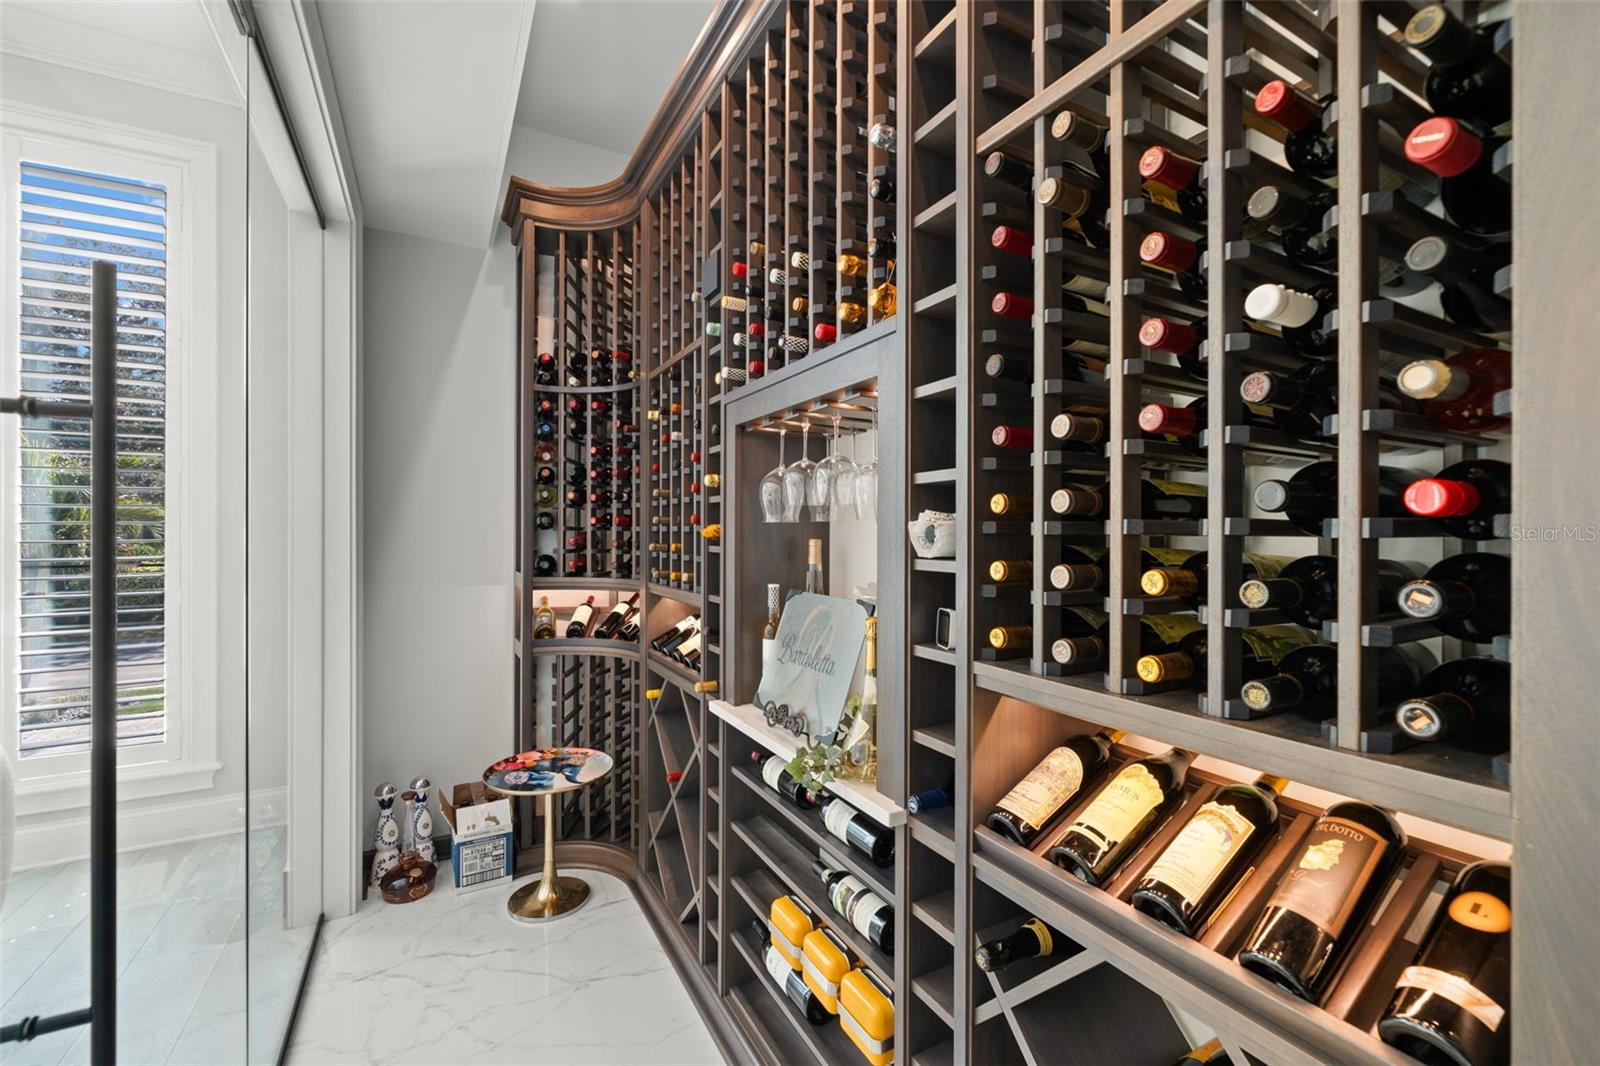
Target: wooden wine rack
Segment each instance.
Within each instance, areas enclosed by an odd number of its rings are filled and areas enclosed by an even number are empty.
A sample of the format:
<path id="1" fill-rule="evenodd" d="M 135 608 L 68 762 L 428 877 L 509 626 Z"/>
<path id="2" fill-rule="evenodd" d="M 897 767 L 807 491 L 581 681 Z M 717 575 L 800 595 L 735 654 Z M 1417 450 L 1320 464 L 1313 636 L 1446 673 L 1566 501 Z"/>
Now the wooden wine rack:
<path id="1" fill-rule="evenodd" d="M 1106 0 L 771 0 L 719 8 L 621 178 L 584 191 L 511 182 L 503 215 L 523 247 L 524 366 L 538 293 L 528 249 L 566 260 L 611 256 L 615 270 L 574 272 L 566 286 L 585 293 L 562 337 L 614 302 L 617 326 L 633 307 L 640 410 L 660 409 L 662 422 L 645 424 L 637 541 L 648 638 L 695 611 L 709 634 L 698 674 L 645 650 L 633 704 L 636 785 L 563 827 L 574 835 L 611 831 L 631 813 L 641 896 L 732 1061 L 855 1062 L 837 1029 L 809 1027 L 767 977 L 746 932 L 778 893 L 795 892 L 837 929 L 808 864 L 819 852 L 893 897 L 897 915 L 892 957 L 840 927 L 853 952 L 895 988 L 897 1060 L 921 1064 L 1175 1059 L 1192 1039 L 1177 1014 L 1218 1034 L 1232 1063 L 1412 1063 L 1371 1029 L 1437 900 L 1436 886 L 1473 858 L 1437 841 L 1457 829 L 1512 845 L 1520 915 L 1513 934 L 1516 1062 L 1581 1061 L 1585 1051 L 1580 973 L 1600 952 L 1581 903 L 1597 860 L 1572 848 L 1574 818 L 1595 835 L 1594 740 L 1578 708 L 1594 706 L 1595 669 L 1594 568 L 1581 535 L 1543 537 L 1527 531 L 1592 528 L 1597 488 L 1545 470 L 1599 388 L 1586 323 L 1564 303 L 1562 278 L 1598 277 L 1593 203 L 1574 205 L 1563 175 L 1592 165 L 1594 88 L 1581 79 L 1594 8 L 1449 5 L 1466 18 L 1512 16 L 1517 36 L 1513 261 L 1497 285 L 1514 302 L 1514 339 L 1486 337 L 1387 299 L 1376 266 L 1405 225 L 1380 187 L 1380 167 L 1406 169 L 1395 145 L 1420 115 L 1425 61 L 1397 41 L 1415 0 Z M 1196 940 L 1177 936 L 1128 906 L 1133 882 L 1222 777 L 1194 771 L 1182 810 L 1100 891 L 984 828 L 984 814 L 1055 742 L 1107 728 L 1420 817 L 1401 878 L 1316 1005 L 1282 995 L 1231 960 L 1272 882 L 1318 809 L 1291 799 L 1261 864 Z M 774 430 L 869 394 L 879 434 L 880 773 L 874 803 L 898 812 L 910 795 L 954 781 L 955 805 L 906 818 L 889 871 L 863 864 L 806 813 L 767 790 L 747 761 L 753 733 L 730 724 L 757 687 L 765 583 L 800 584 L 807 538 L 830 539 L 826 523 L 762 523 L 755 484 L 779 459 Z M 1441 640 L 1440 657 L 1516 655 L 1513 700 L 1516 788 L 1510 756 L 1399 743 L 1373 700 L 1376 646 L 1439 636 L 1379 619 L 1374 577 L 1379 556 L 1438 558 L 1464 549 L 1422 521 L 1377 516 L 1378 470 L 1396 464 L 1423 474 L 1485 453 L 1513 461 L 1516 495 L 1490 549 L 1514 558 L 1513 636 L 1482 647 Z M 1238 384 L 1248 369 L 1283 365 L 1282 344 L 1246 328 L 1242 297 L 1258 280 L 1313 281 L 1243 230 L 1245 193 L 1265 176 L 1295 184 L 1250 100 L 1272 76 L 1337 100 L 1326 125 L 1338 137 L 1337 414 L 1319 443 L 1245 426 Z M 1328 721 L 1249 714 L 1239 701 L 1242 628 L 1279 619 L 1233 605 L 1248 551 L 1338 558 L 1339 611 L 1320 639 L 1338 646 L 1339 701 Z M 1378 383 L 1393 358 L 1452 353 L 1470 346 L 1530 351 L 1497 406 L 1519 412 L 1515 434 L 1475 439 L 1379 407 Z M 1165 546 L 1207 551 L 1206 674 L 1198 691 L 1149 688 L 1136 678 L 1142 613 L 1186 608 L 1139 595 L 1140 550 Z M 1085 159 L 1049 133 L 1063 108 L 1105 127 L 1103 247 L 1066 238 L 1060 213 L 985 173 L 984 158 L 1000 150 L 1032 170 L 1032 186 Z M 1315 538 L 1253 508 L 1251 484 L 1321 459 L 1338 464 L 1339 512 Z M 1145 198 L 1136 160 L 1154 144 L 1204 162 L 1205 221 L 1178 222 Z M 972 965 L 972 947 L 1031 912 L 1060 933 L 1057 955 L 989 976 Z M 1138 244 L 1155 227 L 1205 239 L 1204 300 L 1139 264 Z M 1104 609 L 1111 621 L 1104 666 L 1067 674 L 1049 656 L 1070 606 Z M 1207 400 L 1206 447 L 1198 456 L 1137 431 L 1140 406 L 1174 397 Z M 1204 381 L 1137 341 L 1142 318 L 1157 312 L 1206 321 Z M 1155 473 L 1207 485 L 1205 518 L 1178 522 L 1142 512 L 1140 480 Z M 1065 543 L 1105 549 L 1110 593 L 1061 593 L 1046 577 Z M 1103 407 L 1110 430 L 1102 453 L 1052 447 L 1048 423 L 1069 402 Z M 911 558 L 904 523 L 923 509 L 955 513 L 960 533 L 955 559 Z M 1069 481 L 1107 483 L 1106 515 L 1069 523 L 1050 511 L 1050 491 Z M 531 446 L 521 425 L 518 633 L 527 633 Z M 1103 277 L 1108 315 L 1096 324 L 1060 300 L 1064 278 Z M 619 742 L 628 710 L 611 719 L 567 715 L 560 735 Z M 985 654 L 991 625 L 1030 625 L 1033 643 L 1016 659 Z M 1062 349 L 1071 339 L 1104 341 L 1105 373 L 1070 373 Z M 988 379 L 981 366 L 993 351 L 1032 363 L 1032 388 Z M 840 315 L 886 279 L 899 289 L 895 314 Z M 996 586 L 986 575 L 993 558 L 1031 559 L 1031 586 Z M 1034 234 L 1031 258 L 1010 256 L 989 241 L 1001 221 Z M 990 440 L 998 424 L 1032 429 L 1031 452 L 1001 452 Z M 987 499 L 997 491 L 1033 498 L 1031 515 L 991 516 Z M 1001 317 L 990 301 L 1001 290 L 1034 300 L 1030 321 Z M 860 275 L 839 275 L 835 261 L 892 242 Z M 937 609 L 955 612 L 949 648 L 934 643 Z M 867 141 L 875 121 L 897 131 L 892 154 Z M 894 182 L 893 203 L 866 195 L 873 177 Z M 518 688 L 518 722 L 533 724 L 527 686 Z M 718 680 L 718 711 L 694 687 Z"/>

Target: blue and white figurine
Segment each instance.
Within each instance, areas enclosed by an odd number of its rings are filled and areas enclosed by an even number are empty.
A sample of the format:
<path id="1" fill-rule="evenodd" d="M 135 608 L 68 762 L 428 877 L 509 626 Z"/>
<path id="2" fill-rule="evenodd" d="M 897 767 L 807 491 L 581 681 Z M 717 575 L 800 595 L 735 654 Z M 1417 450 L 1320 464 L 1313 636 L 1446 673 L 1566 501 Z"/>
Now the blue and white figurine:
<path id="1" fill-rule="evenodd" d="M 396 786 L 389 782 L 383 782 L 375 790 L 379 811 L 374 840 L 375 851 L 369 883 L 374 887 L 379 887 L 383 878 L 399 865 L 399 849 L 401 830 L 393 808 L 397 794 Z"/>
<path id="2" fill-rule="evenodd" d="M 435 862 L 435 854 L 433 836 L 433 826 L 429 804 L 430 781 L 424 776 L 419 775 L 410 783 L 410 788 L 415 794 L 415 801 L 411 814 L 411 822 L 413 849 L 422 860 L 429 862 Z"/>

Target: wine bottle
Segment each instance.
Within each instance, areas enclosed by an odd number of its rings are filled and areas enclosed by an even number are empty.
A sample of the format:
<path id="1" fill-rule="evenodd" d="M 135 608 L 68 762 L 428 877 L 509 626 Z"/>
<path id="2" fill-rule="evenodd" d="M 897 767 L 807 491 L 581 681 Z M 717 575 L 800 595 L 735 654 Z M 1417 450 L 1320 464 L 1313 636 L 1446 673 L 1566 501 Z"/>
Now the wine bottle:
<path id="1" fill-rule="evenodd" d="M 1017 658 L 1027 655 L 1031 649 L 1033 629 L 1030 625 L 1001 625 L 991 627 L 988 632 L 989 646 L 1003 658 Z"/>
<path id="2" fill-rule="evenodd" d="M 871 179 L 868 185 L 868 197 L 882 203 L 891 203 L 895 202 L 896 188 L 895 180 L 886 176 L 879 176 Z"/>
<path id="3" fill-rule="evenodd" d="M 696 615 L 690 615 L 679 621 L 671 630 L 651 640 L 651 648 L 659 653 L 666 654 L 697 630 L 700 618 Z"/>
<path id="4" fill-rule="evenodd" d="M 1085 153 L 1093 171 L 1103 177 L 1110 173 L 1107 158 L 1107 128 L 1081 116 L 1070 110 L 1063 109 L 1052 118 L 1050 133 L 1053 139 L 1071 145 Z"/>
<path id="5" fill-rule="evenodd" d="M 554 610 L 549 606 L 549 596 L 541 596 L 539 606 L 534 613 L 534 624 L 533 639 L 553 639 L 556 635 L 556 616 Z"/>
<path id="6" fill-rule="evenodd" d="M 1162 146 L 1151 146 L 1141 154 L 1138 164 L 1139 175 L 1146 183 L 1146 191 L 1157 203 L 1168 199 L 1162 192 L 1170 192 L 1171 205 L 1182 217 L 1199 226 L 1205 226 L 1209 218 L 1206 195 L 1199 182 L 1201 164 Z M 1161 186 L 1161 190 L 1150 190 L 1151 183 Z"/>
<path id="7" fill-rule="evenodd" d="M 1054 936 L 1044 922 L 1036 917 L 1030 917 L 1022 922 L 1013 932 L 985 942 L 974 951 L 974 962 L 980 970 L 989 973 L 999 972 L 1014 963 L 1028 958 L 1047 957 L 1053 954 Z"/>
<path id="8" fill-rule="evenodd" d="M 814 809 L 820 799 L 787 771 L 787 760 L 760 750 L 752 750 L 751 761 L 759 765 L 762 779 L 773 790 L 800 809 Z"/>
<path id="9" fill-rule="evenodd" d="M 636 592 L 626 600 L 618 601 L 595 629 L 593 635 L 597 639 L 611 639 L 618 631 L 628 615 L 638 602 L 640 594 Z"/>
<path id="10" fill-rule="evenodd" d="M 1396 595 L 1398 607 L 1406 616 L 1430 622 L 1448 636 L 1463 640 L 1484 643 L 1510 631 L 1510 557 L 1501 554 L 1473 552 L 1451 555 L 1430 568 L 1425 575 L 1402 585 Z"/>
<path id="11" fill-rule="evenodd" d="M 1408 836 L 1392 814 L 1372 805 L 1352 800 L 1338 802 L 1326 809 L 1308 833 L 1293 865 L 1281 876 L 1237 958 L 1244 967 L 1310 1002 L 1318 1002 L 1328 979 L 1368 917 L 1404 853 Z"/>
<path id="12" fill-rule="evenodd" d="M 1255 113 L 1271 120 L 1286 131 L 1283 147 L 1286 163 L 1297 173 L 1323 181 L 1335 180 L 1337 176 L 1337 138 L 1323 129 L 1321 118 L 1327 103 L 1312 100 L 1281 79 L 1272 79 L 1258 90 L 1253 103 Z"/>
<path id="13" fill-rule="evenodd" d="M 868 130 L 868 140 L 870 144 L 884 151 L 892 153 L 897 150 L 897 135 L 896 128 L 891 123 L 876 122 Z"/>
<path id="14" fill-rule="evenodd" d="M 878 707 L 877 684 L 877 615 L 866 618 L 863 654 L 863 676 L 858 705 L 840 745 L 843 749 L 842 776 L 868 783 L 875 783 L 877 768 L 877 721 Z"/>
<path id="15" fill-rule="evenodd" d="M 1030 190 L 1032 185 L 1033 171 L 1031 164 L 1008 155 L 1002 151 L 992 151 L 984 157 L 983 169 L 985 176 L 1005 183 L 1026 192 Z"/>
<path id="16" fill-rule="evenodd" d="M 1183 638 L 1176 649 L 1162 653 L 1141 655 L 1135 665 L 1139 678 L 1147 684 L 1184 683 L 1193 690 L 1204 690 L 1206 683 L 1206 660 L 1208 649 L 1208 633 L 1206 629 L 1198 629 Z M 1293 648 L 1311 643 L 1313 637 L 1305 630 L 1293 624 L 1248 627 L 1241 632 L 1240 663 L 1241 677 L 1246 680 L 1269 676 L 1275 672 L 1276 664 Z"/>
<path id="17" fill-rule="evenodd" d="M 586 598 L 585 602 L 577 606 L 565 630 L 565 636 L 570 639 L 581 638 L 587 634 L 589 624 L 593 616 L 594 595 Z"/>
<path id="18" fill-rule="evenodd" d="M 827 830 L 854 850 L 867 857 L 877 866 L 886 867 L 892 863 L 894 854 L 894 831 L 874 822 L 837 797 L 830 797 L 821 808 L 822 819 Z"/>
<path id="19" fill-rule="evenodd" d="M 804 592 L 821 595 L 825 593 L 822 557 L 822 541 L 818 538 L 812 538 L 807 540 L 807 565 L 804 581 Z"/>
<path id="20" fill-rule="evenodd" d="M 1148 403 L 1141 408 L 1138 417 L 1139 428 L 1146 434 L 1162 436 L 1193 454 L 1205 454 L 1201 442 L 1201 434 L 1208 426 L 1208 398 L 1203 395 L 1194 399 L 1183 408 L 1161 403 Z"/>
<path id="21" fill-rule="evenodd" d="M 998 447 L 1017 450 L 1031 450 L 1034 442 L 1034 434 L 1031 428 L 1019 426 L 1001 425 L 995 427 L 991 433 L 991 442 Z"/>
<path id="22" fill-rule="evenodd" d="M 771 942 L 769 930 L 765 922 L 758 919 L 751 922 L 751 928 L 760 945 L 760 954 L 768 974 L 791 1002 L 795 1005 L 810 1024 L 820 1026 L 832 1021 L 834 1017 L 806 983 L 800 971 L 793 969 Z"/>
<path id="23" fill-rule="evenodd" d="M 1508 863 L 1485 860 L 1463 867 L 1442 902 L 1414 962 L 1401 971 L 1394 996 L 1376 1026 L 1382 1040 L 1419 1061 L 1479 1065 L 1511 1062 L 1509 1013 L 1511 1004 L 1511 869 Z"/>
<path id="24" fill-rule="evenodd" d="M 1496 754 L 1506 751 L 1510 745 L 1510 667 L 1505 663 L 1487 658 L 1464 658 L 1446 662 L 1429 673 L 1416 687 L 1417 695 L 1402 702 L 1396 709 L 1396 722 L 1407 735 L 1418 741 L 1448 740 L 1453 746 L 1486 754 Z"/>
<path id="25" fill-rule="evenodd" d="M 1239 696 L 1246 706 L 1260 714 L 1289 711 L 1318 722 L 1337 714 L 1337 647 L 1319 643 L 1296 648 L 1284 655 L 1276 667 L 1276 673 L 1245 682 Z M 1415 691 L 1419 680 L 1436 664 L 1432 654 L 1416 643 L 1397 647 L 1368 649 L 1376 672 L 1375 705 L 1387 706 Z"/>
<path id="26" fill-rule="evenodd" d="M 1292 622 L 1319 631 L 1324 622 L 1335 619 L 1338 607 L 1338 573 L 1337 558 L 1325 555 L 1308 555 L 1289 561 L 1275 574 L 1255 574 L 1242 582 L 1238 591 L 1239 601 L 1247 608 L 1279 610 L 1288 615 Z M 1381 559 L 1376 564 L 1374 574 L 1380 617 L 1393 613 L 1392 598 L 1404 583 L 1413 579 L 1421 572 L 1419 564 Z"/>
<path id="27" fill-rule="evenodd" d="M 1032 360 L 1018 356 L 1009 356 L 1002 353 L 992 353 L 985 360 L 985 373 L 991 378 L 1007 380 L 1022 383 L 1031 383 L 1033 379 L 1033 369 Z"/>
<path id="28" fill-rule="evenodd" d="M 1195 1047 L 1186 1052 L 1172 1066 L 1230 1066 L 1232 1060 L 1220 1038 L 1213 1039 Z"/>
<path id="29" fill-rule="evenodd" d="M 822 858 L 811 861 L 812 872 L 826 885 L 826 895 L 831 907 L 865 938 L 888 954 L 893 954 L 893 908 L 863 881 L 848 871 L 832 868 Z"/>
<path id="30" fill-rule="evenodd" d="M 1208 584 L 1207 575 L 1208 557 L 1206 552 L 1195 552 L 1179 564 L 1164 564 L 1146 569 L 1140 577 L 1140 588 L 1146 595 L 1158 597 L 1182 597 L 1192 608 L 1206 604 Z M 1241 555 L 1242 573 L 1249 579 L 1274 577 L 1293 561 L 1290 557 L 1246 552 Z"/>
<path id="31" fill-rule="evenodd" d="M 1246 404 L 1269 413 L 1271 420 L 1280 430 L 1299 439 L 1317 441 L 1329 439 L 1324 420 L 1337 412 L 1337 371 L 1334 362 L 1319 360 L 1306 363 L 1288 372 L 1262 370 L 1249 373 L 1240 381 L 1239 394 Z"/>
<path id="32" fill-rule="evenodd" d="M 1073 450 L 1080 451 L 1103 452 L 1107 429 L 1103 408 L 1095 407 L 1089 410 L 1072 410 L 1064 411 L 1053 416 L 1049 426 L 1051 436 Z"/>
<path id="33" fill-rule="evenodd" d="M 1252 289 L 1245 299 L 1244 313 L 1253 320 L 1278 327 L 1284 339 L 1301 353 L 1310 356 L 1327 356 L 1335 353 L 1337 346 L 1336 334 L 1323 328 L 1325 319 L 1335 309 L 1336 291 L 1330 286 L 1318 286 L 1308 293 L 1276 283 L 1263 283 Z"/>
<path id="34" fill-rule="evenodd" d="M 1491 433 L 1510 424 L 1509 417 L 1496 414 L 1493 407 L 1495 394 L 1511 386 L 1511 353 L 1498 349 L 1468 349 L 1442 359 L 1422 359 L 1408 364 L 1397 374 L 1396 383 L 1402 393 L 1419 401 L 1424 414 L 1448 429 L 1469 433 Z"/>
<path id="35" fill-rule="evenodd" d="M 641 626 L 640 622 L 641 614 L 640 608 L 635 605 L 624 619 L 617 631 L 615 639 L 631 643 L 637 642 Z M 632 568 L 625 560 L 618 565 L 619 572 L 624 572 Z"/>
<path id="36" fill-rule="evenodd" d="M 1220 787 L 1193 815 L 1143 875 L 1129 900 L 1134 908 L 1186 936 L 1194 937 L 1277 830 L 1277 800 L 1288 783 L 1282 776 L 1262 775 L 1252 784 L 1237 783 Z"/>
<path id="37" fill-rule="evenodd" d="M 1336 238 L 1322 225 L 1326 213 L 1337 204 L 1337 191 L 1331 188 L 1319 189 L 1304 197 L 1283 184 L 1269 183 L 1256 188 L 1247 199 L 1246 208 L 1247 217 L 1263 226 L 1276 237 L 1286 257 L 1292 262 L 1307 269 L 1330 272 L 1336 269 L 1338 247 Z"/>
<path id="38" fill-rule="evenodd" d="M 1064 544 L 1061 548 L 1061 561 L 1052 567 L 1048 577 L 1052 588 L 1067 591 L 1095 590 L 1104 591 L 1109 569 L 1104 564 L 1106 548 Z"/>
<path id="39" fill-rule="evenodd" d="M 1049 850 L 1047 858 L 1090 885 L 1100 887 L 1149 834 L 1167 819 L 1183 797 L 1186 772 L 1195 755 L 1178 748 L 1126 764 L 1104 783 Z"/>
<path id="40" fill-rule="evenodd" d="M 1065 666 L 1089 667 L 1103 662 L 1108 646 L 1108 615 L 1087 605 L 1065 608 L 1061 617 L 1062 636 L 1052 643 L 1051 654 L 1053 661 Z M 1191 632 L 1203 628 L 1194 615 L 1140 614 L 1140 650 L 1147 654 L 1157 654 L 1175 649 L 1180 641 Z"/>
<path id="41" fill-rule="evenodd" d="M 1505 243 L 1485 248 L 1468 248 L 1441 235 L 1427 235 L 1415 241 L 1406 251 L 1405 260 L 1407 267 L 1421 276 L 1440 283 L 1439 296 L 1441 308 L 1449 319 L 1467 328 L 1488 333 L 1507 333 L 1511 328 L 1511 302 L 1495 291 L 1495 274 L 1509 263 L 1510 245 Z"/>
<path id="42" fill-rule="evenodd" d="M 1498 126 L 1511 118 L 1512 75 L 1510 66 L 1497 54 L 1492 41 L 1499 23 L 1484 24 L 1472 29 L 1450 14 L 1443 4 L 1431 4 L 1412 15 L 1404 28 L 1405 43 L 1425 53 L 1431 65 L 1424 83 L 1424 96 L 1435 114 L 1472 121 L 1488 129 Z"/>
<path id="43" fill-rule="evenodd" d="M 1023 847 L 1030 847 L 1037 837 L 1065 808 L 1068 803 L 1086 784 L 1094 782 L 1106 767 L 1113 747 L 1124 734 L 1116 729 L 1076 736 L 1053 749 L 1020 781 L 1003 796 L 986 817 L 986 826 Z"/>
<path id="44" fill-rule="evenodd" d="M 1413 514 L 1432 519 L 1444 535 L 1469 540 L 1494 539 L 1494 519 L 1497 514 L 1509 514 L 1511 507 L 1511 466 L 1505 462 L 1489 459 L 1473 459 L 1451 464 L 1434 477 L 1415 480 L 1406 488 L 1403 499 L 1405 507 Z"/>
<path id="45" fill-rule="evenodd" d="M 1002 492 L 991 494 L 989 502 L 990 512 L 997 516 L 1022 516 L 1031 515 L 1033 504 L 1033 497 Z"/>
<path id="46" fill-rule="evenodd" d="M 542 576 L 548 576 L 553 575 L 556 571 L 557 566 L 555 558 L 547 554 L 540 554 L 535 561 L 535 573 Z"/>
<path id="47" fill-rule="evenodd" d="M 1267 480 L 1259 483 L 1254 492 L 1254 503 L 1264 511 L 1284 514 L 1288 520 L 1310 535 L 1321 536 L 1323 520 L 1336 517 L 1338 509 L 1338 467 L 1334 461 L 1320 461 L 1301 468 L 1286 480 Z M 1409 482 L 1406 473 L 1381 465 L 1378 469 L 1378 514 L 1390 517 L 1406 513 L 1402 498 Z"/>
<path id="48" fill-rule="evenodd" d="M 1191 299 L 1203 304 L 1207 300 L 1208 288 L 1203 269 L 1204 239 L 1195 241 L 1163 231 L 1147 233 L 1139 245 L 1139 254 L 1142 264 L 1173 274 L 1180 291 Z"/>
<path id="49" fill-rule="evenodd" d="M 1439 116 L 1424 120 L 1410 132 L 1405 141 L 1405 155 L 1410 160 L 1440 177 L 1440 200 L 1449 219 L 1467 231 L 1481 235 L 1498 236 L 1508 232 L 1511 224 L 1511 187 L 1493 169 L 1493 155 L 1505 141 L 1504 137 L 1480 137 L 1457 119 Z"/>
<path id="50" fill-rule="evenodd" d="M 701 650 L 704 640 L 704 631 L 697 627 L 695 631 L 685 640 L 669 652 L 672 658 L 693 672 L 698 671 L 702 656 Z M 688 580 L 686 575 L 683 579 L 686 584 Z"/>
<path id="51" fill-rule="evenodd" d="M 1146 477 L 1140 481 L 1143 515 L 1150 518 L 1195 519 L 1205 517 L 1207 512 L 1206 491 L 1203 485 Z M 1109 488 L 1105 483 L 1097 486 L 1071 485 L 1055 490 L 1051 497 L 1051 506 L 1054 513 L 1075 518 L 1094 518 L 1103 515 L 1109 500 Z"/>
<path id="52" fill-rule="evenodd" d="M 906 809 L 908 813 L 914 815 L 954 804 L 954 783 L 953 776 L 946 786 L 925 790 L 911 794 L 908 798 Z"/>
<path id="53" fill-rule="evenodd" d="M 780 623 L 780 607 L 781 585 L 769 582 L 766 589 L 767 613 L 761 629 L 763 672 L 770 665 Z"/>
<path id="54" fill-rule="evenodd" d="M 1157 316 L 1143 320 L 1138 336 L 1140 345 L 1144 347 L 1167 352 L 1176 357 L 1180 368 L 1191 377 L 1203 381 L 1207 379 L 1208 373 L 1205 361 L 1201 358 L 1199 344 L 1206 336 L 1207 324 L 1204 318 L 1186 324 L 1170 318 Z"/>

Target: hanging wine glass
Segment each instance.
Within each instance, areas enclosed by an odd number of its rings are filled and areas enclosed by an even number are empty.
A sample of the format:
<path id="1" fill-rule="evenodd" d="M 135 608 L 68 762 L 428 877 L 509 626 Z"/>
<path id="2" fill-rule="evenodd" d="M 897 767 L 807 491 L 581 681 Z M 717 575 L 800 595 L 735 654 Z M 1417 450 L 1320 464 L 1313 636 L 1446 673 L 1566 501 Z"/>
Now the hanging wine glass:
<path id="1" fill-rule="evenodd" d="M 764 475 L 759 484 L 759 497 L 762 514 L 765 521 L 769 523 L 776 523 L 786 521 L 785 515 L 784 478 L 786 467 L 784 461 L 784 439 L 786 435 L 786 428 L 781 426 L 778 431 L 780 442 L 779 466 Z"/>
<path id="2" fill-rule="evenodd" d="M 855 464 L 840 452 L 840 417 L 836 413 L 833 417 L 833 433 L 832 450 L 817 466 L 813 473 L 808 498 L 814 520 L 830 520 L 835 517 L 844 517 L 848 510 L 853 508 L 853 488 L 855 476 Z"/>
<path id="3" fill-rule="evenodd" d="M 802 422 L 802 457 L 798 462 L 787 467 L 783 476 L 784 500 L 784 521 L 793 522 L 800 520 L 801 512 L 807 501 L 807 494 L 812 472 L 816 464 L 809 459 L 808 452 L 809 422 Z"/>
<path id="4" fill-rule="evenodd" d="M 877 435 L 874 415 L 871 428 L 873 432 L 872 458 L 858 467 L 853 486 L 856 510 L 859 517 L 864 519 L 875 516 L 877 505 L 878 481 Z"/>

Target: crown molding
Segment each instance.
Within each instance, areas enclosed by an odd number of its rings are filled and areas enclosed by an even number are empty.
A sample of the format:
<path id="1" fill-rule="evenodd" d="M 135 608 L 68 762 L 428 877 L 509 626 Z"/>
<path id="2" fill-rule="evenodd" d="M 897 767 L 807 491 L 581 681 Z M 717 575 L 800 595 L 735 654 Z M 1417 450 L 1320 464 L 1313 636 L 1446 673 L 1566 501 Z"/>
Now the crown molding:
<path id="1" fill-rule="evenodd" d="M 601 229 L 626 223 L 638 216 L 646 195 L 656 187 L 668 166 L 680 156 L 690 138 L 698 133 L 700 117 L 727 75 L 754 47 L 782 8 L 782 0 L 720 0 L 619 177 L 602 184 L 583 187 L 548 185 L 511 177 L 501 207 L 501 220 L 511 228 L 514 242 L 524 233 L 523 222 L 573 229 Z"/>

